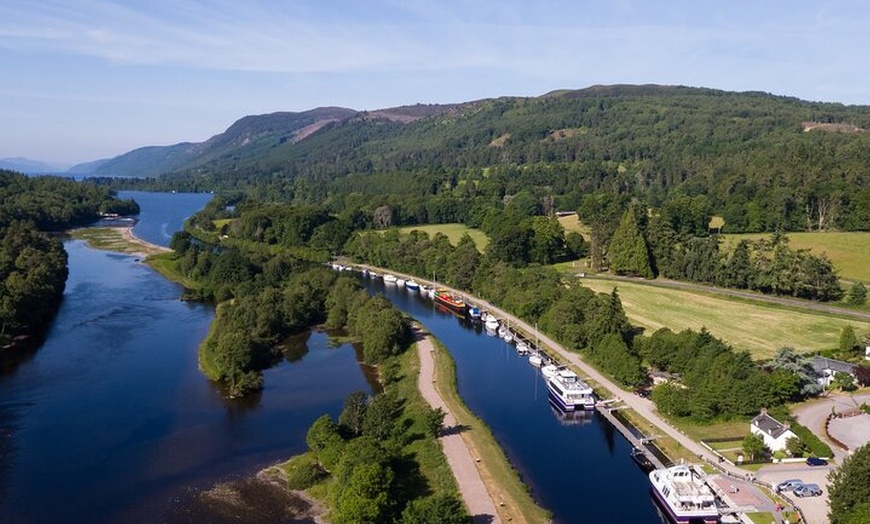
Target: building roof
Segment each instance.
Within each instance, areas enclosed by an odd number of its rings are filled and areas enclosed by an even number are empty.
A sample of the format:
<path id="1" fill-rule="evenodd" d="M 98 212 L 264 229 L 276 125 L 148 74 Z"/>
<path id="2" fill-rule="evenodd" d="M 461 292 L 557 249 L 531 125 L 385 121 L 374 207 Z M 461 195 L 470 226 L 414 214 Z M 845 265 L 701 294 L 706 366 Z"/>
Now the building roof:
<path id="1" fill-rule="evenodd" d="M 842 372 L 852 374 L 854 374 L 854 365 L 846 362 L 836 360 L 818 356 L 814 356 L 812 359 L 812 367 L 819 373 L 829 370 L 835 372 Z"/>
<path id="2" fill-rule="evenodd" d="M 790 431 L 788 426 L 786 426 L 767 414 L 766 411 L 762 411 L 759 415 L 752 419 L 751 424 L 755 426 L 765 433 L 775 439 L 778 438 L 787 431 Z"/>

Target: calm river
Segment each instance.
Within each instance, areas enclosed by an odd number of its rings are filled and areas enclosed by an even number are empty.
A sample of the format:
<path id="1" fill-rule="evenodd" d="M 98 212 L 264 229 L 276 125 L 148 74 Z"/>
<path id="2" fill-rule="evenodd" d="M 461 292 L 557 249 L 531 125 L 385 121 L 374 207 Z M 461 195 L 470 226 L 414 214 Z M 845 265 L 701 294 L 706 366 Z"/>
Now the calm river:
<path id="1" fill-rule="evenodd" d="M 382 293 L 403 311 L 417 319 L 449 349 L 456 363 L 459 392 L 468 407 L 487 424 L 537 501 L 553 513 L 553 520 L 558 523 L 621 524 L 662 523 L 649 494 L 648 478 L 630 458 L 631 445 L 605 420 L 594 412 L 578 413 L 567 417 L 549 405 L 546 382 L 535 367 L 530 366 L 527 358 L 518 356 L 513 346 L 463 321 L 417 293 L 375 280 L 361 279 L 371 293 Z"/>
<path id="2" fill-rule="evenodd" d="M 209 486 L 215 481 L 246 474 L 304 450 L 305 433 L 312 422 L 325 412 L 337 417 L 345 396 L 356 389 L 371 392 L 351 346 L 330 347 L 327 335 L 318 332 L 296 340 L 283 363 L 265 373 L 265 390 L 256 398 L 240 402 L 226 402 L 197 369 L 197 349 L 213 317 L 212 307 L 179 301 L 182 290 L 130 256 L 92 250 L 79 241 L 67 241 L 70 273 L 62 306 L 42 348 L 28 354 L 0 355 L 0 523 L 96 523 L 163 522 L 174 501 L 193 489 Z M 209 195 L 132 194 L 143 208 L 136 232 L 152 242 L 165 244 L 187 216 L 204 205 Z"/>
<path id="3" fill-rule="evenodd" d="M 181 290 L 129 256 L 94 250 L 77 241 L 67 241 L 70 274 L 62 307 L 42 347 L 31 353 L 0 355 L 0 523 L 81 523 L 164 522 L 173 514 L 175 501 L 216 481 L 246 475 L 303 450 L 306 430 L 317 417 L 327 412 L 336 417 L 347 394 L 356 390 L 371 391 L 350 345 L 332 347 L 326 334 L 316 332 L 298 337 L 289 347 L 286 360 L 266 373 L 263 394 L 243 402 L 229 402 L 198 372 L 196 351 L 214 315 L 210 306 L 180 302 Z M 595 414 L 564 420 L 549 407 L 544 380 L 504 342 L 464 326 L 453 316 L 435 311 L 430 301 L 393 288 L 385 293 L 402 309 L 417 318 L 449 348 L 456 361 L 460 392 L 471 409 L 486 421 L 536 498 L 562 523 L 660 523 L 648 494 L 646 478 L 629 458 L 629 445 Z M 185 218 L 208 202 L 209 195 L 158 194 L 123 191 L 122 196 L 136 198 L 143 210 L 135 233 L 152 242 L 166 245 Z M 372 292 L 384 291 L 381 283 L 371 283 Z"/>

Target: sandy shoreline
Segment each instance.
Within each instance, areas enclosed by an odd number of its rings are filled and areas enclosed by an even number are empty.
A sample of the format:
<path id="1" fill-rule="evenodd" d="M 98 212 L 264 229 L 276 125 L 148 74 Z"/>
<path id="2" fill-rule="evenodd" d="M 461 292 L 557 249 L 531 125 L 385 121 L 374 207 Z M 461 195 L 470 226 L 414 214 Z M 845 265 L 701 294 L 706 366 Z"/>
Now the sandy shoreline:
<path id="1" fill-rule="evenodd" d="M 148 255 L 171 252 L 173 250 L 167 247 L 154 244 L 144 240 L 134 234 L 132 226 L 124 226 L 122 227 L 115 227 L 109 228 L 120 232 L 123 238 L 133 245 L 142 249 L 142 254 Z"/>
<path id="2" fill-rule="evenodd" d="M 98 226 L 72 230 L 67 232 L 71 237 L 85 241 L 91 248 L 130 254 L 144 259 L 150 256 L 163 253 L 172 252 L 170 248 L 154 244 L 137 237 L 133 232 L 132 226 Z"/>

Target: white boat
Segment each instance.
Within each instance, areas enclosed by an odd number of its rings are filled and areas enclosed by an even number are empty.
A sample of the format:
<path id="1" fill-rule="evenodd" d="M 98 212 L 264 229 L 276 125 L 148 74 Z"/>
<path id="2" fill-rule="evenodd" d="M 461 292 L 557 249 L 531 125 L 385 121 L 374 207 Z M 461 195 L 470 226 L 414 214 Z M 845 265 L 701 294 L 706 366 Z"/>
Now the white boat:
<path id="1" fill-rule="evenodd" d="M 497 318 L 493 315 L 489 314 L 485 320 L 484 319 L 485 328 L 494 332 L 499 328 L 499 322 Z"/>
<path id="2" fill-rule="evenodd" d="M 514 338 L 514 337 L 510 329 L 506 329 L 506 330 L 505 334 L 501 337 L 503 338 L 505 342 L 509 343 L 513 342 Z"/>
<path id="3" fill-rule="evenodd" d="M 377 279 L 382 278 L 382 275 L 380 273 L 373 271 L 369 271 L 369 276 L 372 278 Z"/>
<path id="4" fill-rule="evenodd" d="M 530 349 L 527 343 L 521 340 L 516 344 L 516 349 L 518 354 L 523 355 L 527 355 L 530 351 Z"/>
<path id="5" fill-rule="evenodd" d="M 566 368 L 558 369 L 556 374 L 547 380 L 549 393 L 550 397 L 565 411 L 571 411 L 577 409 L 593 409 L 595 403 L 594 394 L 592 388 L 584 382 L 571 370 Z"/>
<path id="6" fill-rule="evenodd" d="M 543 358 L 539 351 L 535 350 L 530 354 L 529 359 L 530 364 L 536 367 L 541 367 L 543 364 Z"/>
<path id="7" fill-rule="evenodd" d="M 396 284 L 397 282 L 397 277 L 391 274 L 386 274 L 383 276 L 383 280 L 385 284 Z"/>
<path id="8" fill-rule="evenodd" d="M 552 363 L 541 366 L 541 372 L 544 377 L 548 379 L 555 377 L 558 372 L 562 367 Z"/>
<path id="9" fill-rule="evenodd" d="M 717 524 L 721 521 L 714 492 L 706 482 L 704 473 L 697 466 L 683 465 L 677 465 L 669 468 L 655 469 L 649 473 L 649 478 L 653 488 L 653 492 L 673 521 L 679 523 L 694 523 Z"/>
<path id="10" fill-rule="evenodd" d="M 396 282 L 397 286 L 402 287 L 404 287 L 406 283 L 406 280 L 401 278 L 397 278 Z"/>
<path id="11" fill-rule="evenodd" d="M 408 280 L 405 284 L 406 288 L 412 291 L 416 291 L 420 289 L 420 285 L 415 281 L 411 280 Z"/>

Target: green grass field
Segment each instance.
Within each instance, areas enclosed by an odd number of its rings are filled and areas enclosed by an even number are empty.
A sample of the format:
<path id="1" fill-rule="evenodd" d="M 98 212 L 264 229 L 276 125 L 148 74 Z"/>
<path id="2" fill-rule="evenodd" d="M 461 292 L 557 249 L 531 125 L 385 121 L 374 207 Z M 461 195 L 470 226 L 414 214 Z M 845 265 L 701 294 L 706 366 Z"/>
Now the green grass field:
<path id="1" fill-rule="evenodd" d="M 790 247 L 798 249 L 810 249 L 815 253 L 824 253 L 831 259 L 841 278 L 852 281 L 859 280 L 870 283 L 870 232 L 799 232 L 797 233 L 788 233 Z M 767 234 L 731 234 L 722 236 L 726 243 L 722 247 L 729 247 L 736 244 L 741 239 L 755 240 L 771 236 Z"/>
<path id="2" fill-rule="evenodd" d="M 817 351 L 837 347 L 841 328 L 850 323 L 859 334 L 870 330 L 870 322 L 853 319 L 848 320 L 820 313 L 799 311 L 776 305 L 749 301 L 678 289 L 671 289 L 646 285 L 639 283 L 591 279 L 584 279 L 582 284 L 597 292 L 609 292 L 616 286 L 627 314 L 632 323 L 644 328 L 650 333 L 664 326 L 677 331 L 688 328 L 699 330 L 704 327 L 715 336 L 726 341 L 737 349 L 746 349 L 757 359 L 771 358 L 780 347 L 790 346 L 801 352 Z"/>
<path id="3" fill-rule="evenodd" d="M 475 243 L 479 251 L 484 251 L 490 239 L 480 230 L 457 223 L 450 223 L 448 224 L 436 224 L 409 226 L 401 228 L 399 232 L 408 233 L 414 230 L 426 232 L 431 237 L 440 232 L 446 236 L 454 246 L 457 245 L 462 236 L 467 233 Z"/>

